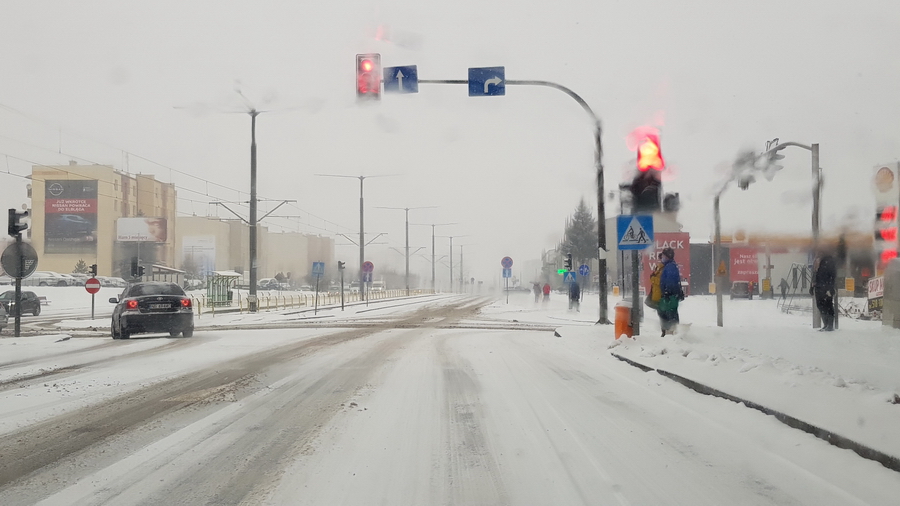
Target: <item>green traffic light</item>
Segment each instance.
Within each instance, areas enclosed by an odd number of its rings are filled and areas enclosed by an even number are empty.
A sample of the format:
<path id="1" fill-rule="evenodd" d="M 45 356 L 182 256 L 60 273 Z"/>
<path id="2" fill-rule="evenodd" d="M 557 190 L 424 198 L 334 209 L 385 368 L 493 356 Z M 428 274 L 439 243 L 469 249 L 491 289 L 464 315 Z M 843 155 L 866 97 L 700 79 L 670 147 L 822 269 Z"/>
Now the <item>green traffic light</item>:
<path id="1" fill-rule="evenodd" d="M 563 273 L 568 272 L 564 269 L 558 269 L 557 273 L 560 274 L 565 274 Z"/>

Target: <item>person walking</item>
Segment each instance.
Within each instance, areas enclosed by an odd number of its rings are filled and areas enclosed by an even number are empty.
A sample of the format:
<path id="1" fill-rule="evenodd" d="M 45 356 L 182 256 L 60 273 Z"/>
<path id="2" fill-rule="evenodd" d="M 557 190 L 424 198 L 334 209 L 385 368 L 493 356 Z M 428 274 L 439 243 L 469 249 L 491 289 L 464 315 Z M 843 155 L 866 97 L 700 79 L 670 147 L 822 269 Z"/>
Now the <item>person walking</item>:
<path id="1" fill-rule="evenodd" d="M 652 309 L 658 310 L 659 303 L 662 297 L 661 282 L 661 276 L 664 265 L 661 261 L 662 255 L 659 253 L 657 262 L 654 266 L 649 278 L 650 283 L 649 292 L 645 300 L 645 304 Z"/>
<path id="2" fill-rule="evenodd" d="M 815 261 L 813 268 L 812 285 L 810 288 L 810 294 L 814 296 L 816 305 L 820 313 L 823 324 L 821 331 L 834 331 L 835 309 L 834 301 L 836 274 L 836 260 L 829 252 L 822 250 Z"/>
<path id="3" fill-rule="evenodd" d="M 534 301 L 536 305 L 539 302 L 542 290 L 541 291 L 541 287 L 538 282 L 534 282 L 533 285 Z"/>
<path id="4" fill-rule="evenodd" d="M 663 266 L 660 278 L 661 299 L 658 305 L 657 311 L 660 318 L 662 334 L 663 338 L 667 333 L 674 334 L 679 321 L 678 306 L 680 301 L 684 299 L 684 294 L 681 285 L 681 279 L 678 267 L 674 260 L 674 250 L 671 248 L 664 248 L 661 254 L 661 262 Z"/>
<path id="5" fill-rule="evenodd" d="M 551 289 L 549 283 L 545 283 L 543 286 L 543 303 L 546 304 L 549 300 Z"/>
<path id="6" fill-rule="evenodd" d="M 779 287 L 781 292 L 781 296 L 782 300 L 786 299 L 787 292 L 789 288 L 789 285 L 786 279 L 782 278 Z"/>
<path id="7" fill-rule="evenodd" d="M 580 285 L 576 282 L 571 282 L 569 285 L 569 310 L 575 309 L 578 312 L 580 312 Z"/>

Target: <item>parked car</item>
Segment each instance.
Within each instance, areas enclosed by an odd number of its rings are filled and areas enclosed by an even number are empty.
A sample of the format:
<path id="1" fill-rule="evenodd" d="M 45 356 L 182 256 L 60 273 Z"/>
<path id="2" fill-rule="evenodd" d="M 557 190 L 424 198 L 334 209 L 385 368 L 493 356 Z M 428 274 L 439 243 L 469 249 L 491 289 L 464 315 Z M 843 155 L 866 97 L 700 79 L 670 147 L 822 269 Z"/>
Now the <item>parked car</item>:
<path id="1" fill-rule="evenodd" d="M 29 313 L 37 317 L 41 312 L 41 301 L 35 293 L 30 291 L 22 291 L 21 306 L 21 314 Z M 16 316 L 15 290 L 9 290 L 0 294 L 0 306 L 2 306 L 7 314 Z"/>
<path id="2" fill-rule="evenodd" d="M 2 330 L 8 326 L 8 314 L 4 306 L 0 305 L 0 330 Z"/>
<path id="3" fill-rule="evenodd" d="M 0 275 L 0 285 L 13 285 L 15 282 L 15 278 L 13 278 L 9 276 L 4 274 L 5 275 Z"/>
<path id="4" fill-rule="evenodd" d="M 76 286 L 84 282 L 79 282 L 78 278 L 71 274 L 59 273 L 58 275 L 66 282 L 66 286 Z"/>
<path id="5" fill-rule="evenodd" d="M 731 288 L 730 299 L 740 298 L 744 298 L 751 299 L 750 285 L 748 281 L 734 281 Z"/>
<path id="6" fill-rule="evenodd" d="M 23 279 L 22 285 L 26 286 L 68 286 L 68 281 L 58 273 L 49 271 L 36 271 L 30 277 Z"/>
<path id="7" fill-rule="evenodd" d="M 269 290 L 275 290 L 279 289 L 279 282 L 274 278 L 263 278 L 258 281 L 257 284 L 258 289 Z"/>
<path id="8" fill-rule="evenodd" d="M 134 333 L 168 332 L 174 338 L 180 333 L 185 337 L 192 337 L 194 329 L 192 302 L 181 287 L 174 283 L 164 282 L 139 282 L 131 285 L 117 298 L 109 298 L 110 303 L 117 304 L 112 313 L 111 328 L 112 339 L 128 339 Z"/>

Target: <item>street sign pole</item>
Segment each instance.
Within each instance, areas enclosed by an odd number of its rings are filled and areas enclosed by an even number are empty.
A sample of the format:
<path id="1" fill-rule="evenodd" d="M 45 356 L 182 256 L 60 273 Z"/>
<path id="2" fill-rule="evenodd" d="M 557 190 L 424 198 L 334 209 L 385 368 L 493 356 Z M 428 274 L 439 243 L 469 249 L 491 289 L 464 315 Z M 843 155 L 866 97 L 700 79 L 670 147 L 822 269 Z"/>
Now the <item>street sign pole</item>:
<path id="1" fill-rule="evenodd" d="M 639 290 L 640 280 L 640 275 L 639 270 L 640 266 L 639 261 L 639 250 L 632 250 L 631 258 L 632 264 L 632 308 L 631 313 L 633 332 L 634 336 L 640 335 L 640 316 L 642 309 Z"/>
<path id="2" fill-rule="evenodd" d="M 16 272 L 15 281 L 15 302 L 16 306 L 14 328 L 15 337 L 20 337 L 21 333 L 21 303 L 22 289 L 21 291 L 22 273 L 23 267 L 20 267 L 19 272 Z M 24 266 L 25 259 L 20 247 L 19 254 L 19 265 Z M 16 235 L 16 244 L 21 246 L 22 240 L 21 233 Z"/>
<path id="3" fill-rule="evenodd" d="M 343 312 L 344 310 L 345 305 L 344 300 L 344 270 L 340 268 L 341 284 L 341 308 Z"/>
<path id="4" fill-rule="evenodd" d="M 315 300 L 314 307 L 314 315 L 318 314 L 317 313 L 318 299 L 319 285 L 320 275 L 318 274 L 317 273 L 316 280 Z"/>
<path id="5" fill-rule="evenodd" d="M 91 320 L 94 320 L 95 318 L 95 294 L 91 294 L 92 299 L 91 312 Z"/>
<path id="6" fill-rule="evenodd" d="M 508 305 L 509 301 L 509 278 L 505 278 L 506 284 L 506 302 Z"/>

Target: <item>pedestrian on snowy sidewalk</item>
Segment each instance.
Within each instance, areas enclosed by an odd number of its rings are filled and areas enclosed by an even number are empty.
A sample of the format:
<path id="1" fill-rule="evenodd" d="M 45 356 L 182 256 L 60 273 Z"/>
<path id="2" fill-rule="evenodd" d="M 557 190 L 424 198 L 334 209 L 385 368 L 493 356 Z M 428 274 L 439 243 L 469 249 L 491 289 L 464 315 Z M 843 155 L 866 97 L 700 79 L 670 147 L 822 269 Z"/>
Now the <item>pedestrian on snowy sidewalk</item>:
<path id="1" fill-rule="evenodd" d="M 660 277 L 660 286 L 662 293 L 657 310 L 661 322 L 662 336 L 668 334 L 674 334 L 679 321 L 678 306 L 680 301 L 684 299 L 684 294 L 681 285 L 681 279 L 678 267 L 674 260 L 674 250 L 671 248 L 664 248 L 661 254 L 661 261 L 663 265 L 662 273 Z"/>
<path id="2" fill-rule="evenodd" d="M 814 296 L 816 305 L 820 313 L 823 324 L 822 331 L 834 331 L 835 310 L 834 297 L 835 292 L 836 270 L 836 262 L 834 256 L 823 249 L 814 262 L 813 267 L 812 285 L 810 288 L 810 294 Z"/>

